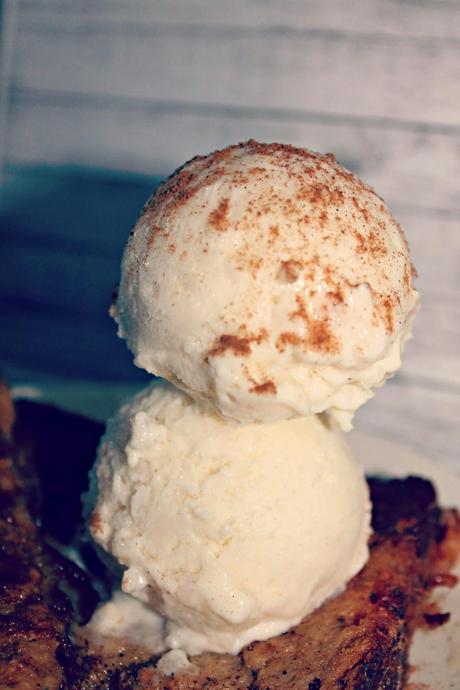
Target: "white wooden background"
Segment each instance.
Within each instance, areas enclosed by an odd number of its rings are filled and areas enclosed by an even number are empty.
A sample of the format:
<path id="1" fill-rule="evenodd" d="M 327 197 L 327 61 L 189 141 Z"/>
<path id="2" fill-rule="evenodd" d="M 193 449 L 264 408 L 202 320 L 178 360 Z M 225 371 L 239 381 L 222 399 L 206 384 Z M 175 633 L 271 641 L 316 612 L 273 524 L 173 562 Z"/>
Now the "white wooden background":
<path id="1" fill-rule="evenodd" d="M 370 430 L 384 433 L 433 455 L 460 463 L 460 278 L 460 4 L 459 0 L 9 0 L 5 3 L 2 49 L 1 150 L 7 190 L 13 191 L 27 180 L 40 189 L 69 166 L 78 166 L 79 175 L 95 168 L 120 184 L 120 173 L 133 173 L 147 190 L 150 176 L 163 176 L 190 156 L 250 137 L 287 142 L 334 153 L 342 163 L 356 171 L 384 197 L 405 228 L 420 275 L 418 282 L 424 304 L 401 372 L 359 413 L 357 423 Z M 67 290 L 62 270 L 57 290 L 44 277 L 56 274 L 56 250 L 69 267 L 78 246 L 80 302 L 84 298 L 103 312 L 109 297 L 90 290 L 96 273 L 116 274 L 122 239 L 112 240 L 110 226 L 86 231 L 78 221 L 78 208 L 73 208 L 74 224 L 48 228 L 40 235 L 8 227 L 7 251 L 19 268 L 3 279 L 5 300 L 21 291 L 36 294 L 42 311 L 30 315 L 30 330 L 53 309 L 59 323 L 50 324 L 50 334 L 69 342 L 87 326 L 75 294 Z M 27 321 L 16 319 L 10 308 L 12 346 L 2 348 L 5 365 L 28 336 Z M 40 278 L 27 286 L 28 256 L 41 266 Z M 35 373 L 56 374 L 42 356 Z M 33 361 L 23 364 L 32 379 L 34 371 Z M 16 360 L 12 370 L 20 379 L 21 369 Z M 36 245 L 45 237 L 45 249 Z"/>

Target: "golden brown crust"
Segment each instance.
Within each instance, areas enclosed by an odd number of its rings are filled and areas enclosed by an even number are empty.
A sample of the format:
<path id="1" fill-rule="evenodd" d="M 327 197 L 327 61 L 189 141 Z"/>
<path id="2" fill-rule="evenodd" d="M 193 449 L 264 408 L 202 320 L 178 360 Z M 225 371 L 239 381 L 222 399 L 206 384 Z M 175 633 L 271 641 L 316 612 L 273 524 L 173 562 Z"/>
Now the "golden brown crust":
<path id="1" fill-rule="evenodd" d="M 59 689 L 64 680 L 64 671 L 56 656 L 57 648 L 67 642 L 66 628 L 71 618 L 71 608 L 57 590 L 57 577 L 40 540 L 36 527 L 27 510 L 21 484 L 14 470 L 14 449 L 4 441 L 0 441 L 1 445 L 0 452 L 0 541 L 1 545 L 0 574 L 1 593 L 0 606 L 0 688 L 20 688 L 24 690 Z"/>
<path id="2" fill-rule="evenodd" d="M 460 548 L 460 521 L 457 513 L 450 511 L 441 515 L 435 504 L 433 491 L 430 483 L 415 479 L 388 484 L 370 482 L 377 508 L 374 517 L 381 530 L 371 539 L 371 555 L 368 564 L 349 584 L 345 592 L 330 600 L 289 632 L 264 642 L 256 642 L 246 647 L 238 657 L 228 657 L 224 677 L 217 674 L 213 655 L 201 655 L 196 661 L 200 672 L 194 676 L 183 676 L 165 681 L 152 667 L 140 670 L 138 688 L 149 690 L 215 687 L 247 687 L 253 690 L 306 690 L 335 690 L 342 688 L 361 690 L 397 690 L 403 687 L 406 678 L 408 648 L 414 628 L 423 613 L 434 577 L 450 567 Z M 405 500 L 407 512 L 395 523 L 397 501 Z M 250 685 L 240 685 L 248 680 L 248 670 L 251 675 Z"/>
<path id="3" fill-rule="evenodd" d="M 40 487 L 28 456 L 23 449 L 17 447 L 4 435 L 0 435 L 0 688 L 15 688 L 22 690 L 64 690 L 67 686 L 63 657 L 76 658 L 68 634 L 69 625 L 78 618 L 66 593 L 71 592 L 77 597 L 83 593 L 89 607 L 87 613 L 94 608 L 96 596 L 85 576 L 78 568 L 58 554 L 46 541 L 31 513 L 37 509 Z M 3 421 L 2 430 L 10 435 L 13 419 L 11 402 L 6 387 L 2 386 L 0 393 L 0 417 Z"/>
<path id="4" fill-rule="evenodd" d="M 0 379 L 0 433 L 4 434 L 7 437 L 9 437 L 14 420 L 14 407 L 6 383 Z"/>
<path id="5" fill-rule="evenodd" d="M 71 644 L 68 634 L 70 620 L 74 618 L 68 600 L 56 586 L 65 576 L 61 558 L 50 552 L 27 510 L 23 488 L 12 469 L 14 452 L 11 445 L 5 446 L 0 471 L 4 495 L 11 499 L 0 523 L 3 547 L 24 576 L 8 580 L 8 571 L 1 570 L 3 590 L 1 602 L 4 625 L 0 629 L 0 650 L 9 663 L 0 662 L 0 687 L 67 688 L 75 690 L 191 690 L 235 688 L 254 690 L 351 690 L 400 690 L 404 685 L 407 669 L 407 654 L 412 632 L 428 613 L 436 623 L 442 623 L 444 611 L 436 611 L 428 604 L 431 588 L 439 584 L 452 586 L 456 579 L 446 573 L 460 551 L 460 521 L 456 511 L 439 511 L 431 484 L 418 478 L 389 482 L 370 481 L 374 505 L 373 521 L 375 530 L 368 564 L 349 584 L 345 592 L 330 600 L 285 635 L 249 645 L 237 656 L 206 654 L 193 658 L 193 672 L 164 677 L 155 668 L 156 659 L 128 648 L 120 655 L 113 649 L 103 656 L 92 654 L 84 644 L 77 648 Z M 65 416 L 68 439 L 85 437 L 89 421 L 46 408 L 46 419 L 62 424 Z M 18 428 L 25 439 L 28 429 L 35 429 L 36 417 L 43 419 L 43 405 L 19 406 Z M 82 583 L 75 574 L 68 582 L 68 590 L 78 591 Z M 52 424 L 48 432 L 53 439 Z M 55 450 L 63 457 L 61 447 Z M 23 684 L 17 685 L 18 676 Z"/>

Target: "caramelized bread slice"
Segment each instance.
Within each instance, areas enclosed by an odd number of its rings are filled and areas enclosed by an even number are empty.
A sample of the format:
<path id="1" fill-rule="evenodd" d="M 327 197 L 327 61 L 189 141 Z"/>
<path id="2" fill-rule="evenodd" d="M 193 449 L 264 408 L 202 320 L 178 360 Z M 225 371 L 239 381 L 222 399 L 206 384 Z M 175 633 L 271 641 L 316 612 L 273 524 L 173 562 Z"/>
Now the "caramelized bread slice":
<path id="1" fill-rule="evenodd" d="M 417 478 L 387 481 L 371 480 L 374 534 L 371 540 L 371 554 L 368 564 L 349 584 L 343 593 L 330 600 L 290 631 L 270 640 L 251 644 L 237 656 L 205 654 L 193 658 L 191 670 L 173 677 L 164 677 L 155 668 L 156 659 L 128 646 L 122 651 L 109 645 L 103 654 L 90 653 L 86 644 L 72 645 L 68 634 L 70 621 L 78 618 L 57 586 L 63 577 L 63 559 L 48 548 L 28 513 L 23 490 L 11 467 L 9 457 L 1 465 L 2 487 L 10 503 L 0 526 L 13 566 L 10 576 L 7 569 L 1 573 L 3 619 L 9 621 L 0 634 L 3 655 L 0 661 L 0 687 L 35 688 L 72 688 L 76 690 L 154 690 L 165 689 L 174 690 L 236 688 L 255 690 L 336 690 L 342 688 L 361 690 L 389 690 L 403 688 L 407 678 L 407 655 L 412 634 L 427 607 L 430 588 L 451 565 L 460 548 L 460 527 L 458 515 L 453 511 L 439 511 L 431 483 Z M 54 483 L 67 473 L 85 474 L 93 456 L 100 427 L 89 432 L 91 421 L 32 403 L 22 403 L 18 408 L 18 419 L 15 429 L 22 446 L 32 449 L 33 461 L 15 461 L 30 488 L 35 478 L 43 493 L 42 508 L 46 509 L 51 493 L 45 480 L 48 465 L 53 468 Z M 86 588 L 87 614 L 95 603 L 83 574 L 72 566 L 73 582 L 67 577 L 67 591 L 80 592 Z M 76 493 L 81 491 L 80 480 L 63 482 L 62 506 L 77 500 Z M 66 464 L 66 455 L 77 445 L 82 465 Z M 66 431 L 56 445 L 56 427 L 64 424 Z M 74 534 L 77 525 L 67 524 L 65 534 Z M 56 534 L 54 522 L 58 515 L 46 526 Z M 10 446 L 6 446 L 4 455 L 12 455 Z"/>
<path id="2" fill-rule="evenodd" d="M 215 656 L 203 655 L 194 660 L 198 668 L 197 676 L 183 676 L 165 681 L 154 669 L 145 668 L 140 671 L 138 687 L 146 690 L 164 688 L 176 689 L 212 687 L 248 687 L 252 690 L 336 690 L 343 688 L 358 690 L 396 690 L 404 687 L 408 671 L 407 660 L 410 638 L 425 607 L 430 582 L 448 566 L 447 546 L 460 552 L 458 516 L 451 512 L 441 513 L 435 502 L 435 495 L 430 482 L 413 477 L 406 480 L 370 481 L 374 509 L 373 514 L 374 534 L 371 540 L 371 554 L 368 564 L 349 584 L 343 593 L 331 599 L 287 633 L 264 642 L 256 642 L 246 647 L 238 657 L 220 660 L 220 666 L 215 665 Z"/>
<path id="3" fill-rule="evenodd" d="M 0 448 L 0 541 L 1 545 L 0 570 L 0 686 L 30 690 L 42 687 L 59 688 L 64 678 L 62 666 L 56 656 L 58 647 L 67 644 L 66 627 L 71 619 L 70 608 L 62 599 L 56 590 L 57 578 L 54 563 L 49 562 L 27 508 L 23 488 L 14 468 L 18 462 L 17 449 L 11 444 L 12 408 L 6 387 L 0 384 L 0 421 L 1 425 Z"/>
<path id="4" fill-rule="evenodd" d="M 67 686 L 63 660 L 75 656 L 68 632 L 70 624 L 79 618 L 83 621 L 92 611 L 98 599 L 86 576 L 71 562 L 64 558 L 46 542 L 31 514 L 36 506 L 39 487 L 27 457 L 11 440 L 11 428 L 13 423 L 12 406 L 6 387 L 0 383 L 0 654 L 0 688 L 17 688 L 21 690 L 61 690 Z M 68 594 L 75 598 L 75 610 L 71 604 Z M 65 451 L 61 445 L 60 452 L 65 462 Z"/>

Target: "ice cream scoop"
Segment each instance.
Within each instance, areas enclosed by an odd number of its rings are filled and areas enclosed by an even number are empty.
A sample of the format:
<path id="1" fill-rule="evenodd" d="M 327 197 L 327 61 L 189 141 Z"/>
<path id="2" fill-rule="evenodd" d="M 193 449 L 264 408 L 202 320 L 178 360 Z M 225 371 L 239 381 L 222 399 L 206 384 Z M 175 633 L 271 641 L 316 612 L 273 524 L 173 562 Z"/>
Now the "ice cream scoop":
<path id="1" fill-rule="evenodd" d="M 204 650 L 235 653 L 253 639 L 264 639 L 284 631 L 341 588 L 366 562 L 369 531 L 369 503 L 366 480 L 339 433 L 330 428 L 322 416 L 244 425 L 227 420 L 163 381 L 145 390 L 122 408 L 109 424 L 100 448 L 94 481 L 97 485 L 97 500 L 90 523 L 94 539 L 124 567 L 122 590 L 147 603 L 166 618 L 164 648 L 179 648 L 192 655 Z"/>
<path id="2" fill-rule="evenodd" d="M 411 321 L 420 299 L 412 286 L 412 269 L 404 233 L 380 197 L 330 156 L 284 145 L 248 142 L 192 159 L 169 178 L 147 204 L 125 249 L 119 295 L 112 311 L 139 367 L 167 379 L 230 419 L 243 423 L 272 421 L 329 412 L 345 430 L 351 427 L 353 413 L 400 365 L 400 354 L 410 335 Z"/>

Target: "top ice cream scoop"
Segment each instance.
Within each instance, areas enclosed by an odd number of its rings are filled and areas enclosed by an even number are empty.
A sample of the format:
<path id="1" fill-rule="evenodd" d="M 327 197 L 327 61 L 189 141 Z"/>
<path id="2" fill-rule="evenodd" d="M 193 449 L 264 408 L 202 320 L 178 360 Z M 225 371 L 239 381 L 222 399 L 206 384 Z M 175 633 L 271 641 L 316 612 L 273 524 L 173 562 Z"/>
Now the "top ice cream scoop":
<path id="1" fill-rule="evenodd" d="M 380 385 L 399 368 L 401 351 L 410 335 L 411 322 L 420 298 L 412 286 L 412 270 L 407 243 L 401 228 L 381 198 L 331 156 L 285 145 L 248 142 L 192 159 L 165 181 L 146 205 L 125 250 L 119 294 L 112 311 L 139 367 L 169 380 L 195 398 L 207 402 L 224 416 L 243 423 L 268 422 L 327 411 L 345 429 L 350 428 L 354 411 L 372 395 L 371 388 Z"/>

